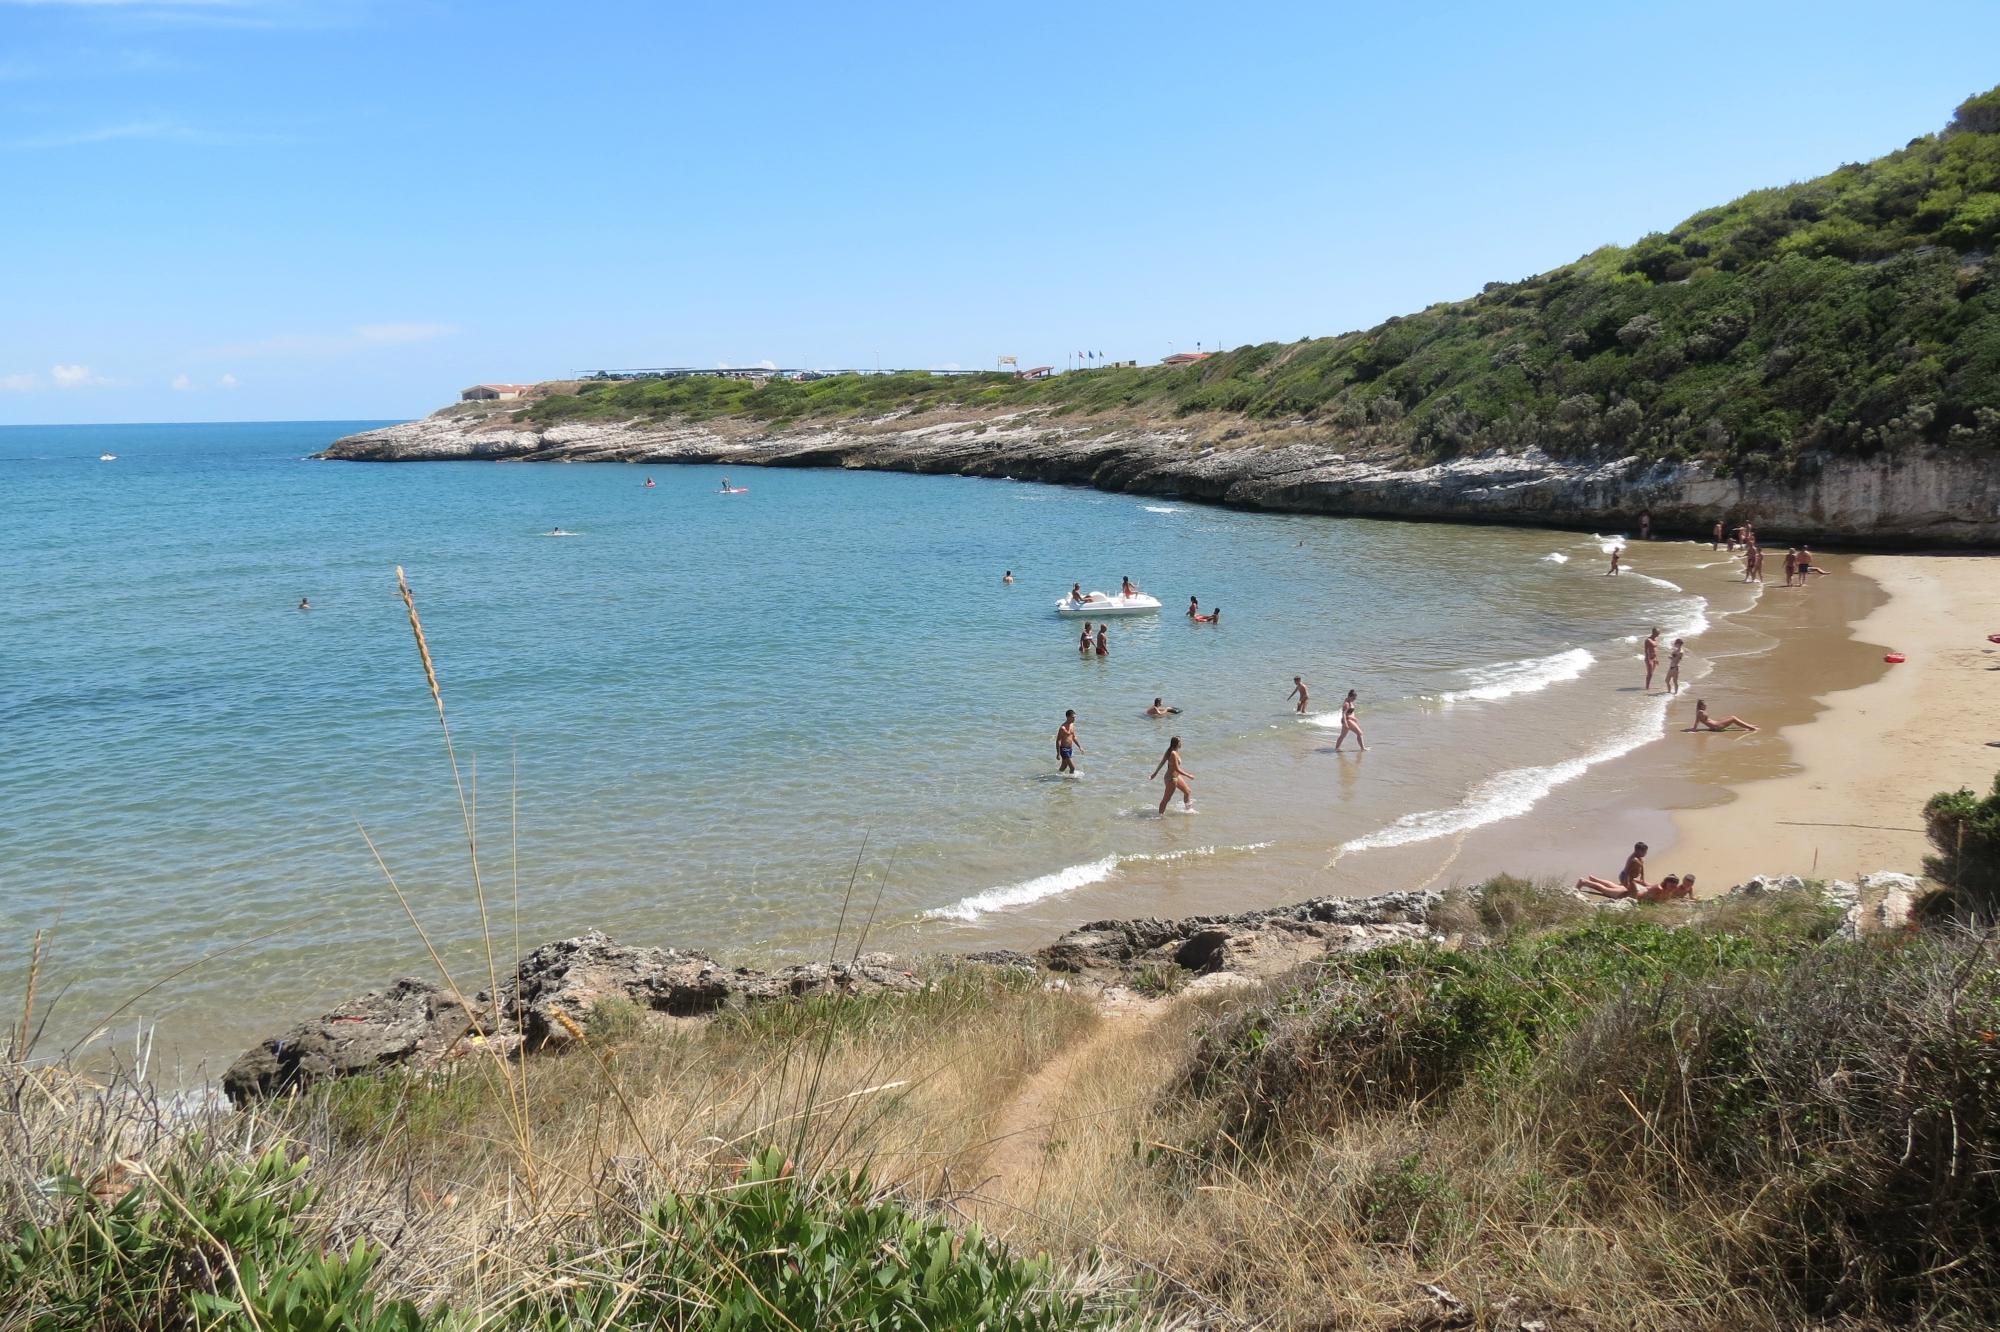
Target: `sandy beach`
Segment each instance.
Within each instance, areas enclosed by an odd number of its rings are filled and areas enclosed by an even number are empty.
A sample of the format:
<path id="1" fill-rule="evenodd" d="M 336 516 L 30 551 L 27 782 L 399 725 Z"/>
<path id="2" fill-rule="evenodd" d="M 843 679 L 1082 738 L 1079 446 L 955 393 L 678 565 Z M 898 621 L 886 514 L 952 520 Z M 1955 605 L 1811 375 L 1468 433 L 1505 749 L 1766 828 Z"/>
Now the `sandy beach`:
<path id="1" fill-rule="evenodd" d="M 1834 575 L 1801 592 L 1774 586 L 1747 619 L 1780 638 L 1767 660 L 1735 670 L 1725 662 L 1704 686 L 1722 715 L 1737 711 L 1767 729 L 1755 736 L 1687 736 L 1704 750 L 1695 764 L 1732 793 L 1724 803 L 1678 812 L 1671 847 L 1655 863 L 1698 868 L 1707 891 L 1720 891 L 1757 873 L 1790 873 L 1847 878 L 1878 870 L 1918 872 L 1927 847 L 1919 810 L 1930 794 L 1963 786 L 1984 792 L 2000 765 L 2000 714 L 2000 647 L 1986 638 L 2000 631 L 2000 558 L 1975 555 L 1883 555 L 1856 558 L 1848 570 L 1873 582 L 1885 598 L 1853 623 L 1846 646 L 1829 645 L 1823 624 L 1793 643 L 1786 642 L 1785 620 L 1811 619 L 1809 602 L 1830 592 Z M 1733 677 L 1753 671 L 1766 683 L 1774 666 L 1779 679 L 1829 683 L 1823 691 L 1795 690 L 1791 705 L 1756 712 L 1757 698 L 1732 691 Z M 1901 665 L 1878 664 L 1868 682 L 1847 688 L 1858 651 L 1875 663 L 1892 650 L 1908 657 Z M 1814 711 L 1807 720 L 1790 718 L 1802 700 Z M 1780 771 L 1760 773 L 1776 757 Z"/>

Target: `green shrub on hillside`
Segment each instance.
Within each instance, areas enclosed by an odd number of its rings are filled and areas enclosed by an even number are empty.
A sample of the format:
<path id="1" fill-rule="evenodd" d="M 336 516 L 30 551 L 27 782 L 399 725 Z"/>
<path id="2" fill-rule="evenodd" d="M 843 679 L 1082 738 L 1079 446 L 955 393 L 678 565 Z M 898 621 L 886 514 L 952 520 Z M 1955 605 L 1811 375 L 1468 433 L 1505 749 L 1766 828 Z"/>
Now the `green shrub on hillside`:
<path id="1" fill-rule="evenodd" d="M 1203 1036 L 1183 1084 L 1222 1143 L 1168 1165 L 1176 1190 L 1205 1168 L 1232 1182 L 1251 1169 L 1300 1170 L 1322 1144 L 1371 1144 L 1331 1205 L 1370 1242 L 1466 1259 L 1505 1228 L 1493 1210 L 1524 1206 L 1532 1242 L 1644 1216 L 1674 1232 L 1645 1235 L 1631 1250 L 1663 1288 L 1692 1273 L 1800 1324 L 1847 1316 L 1857 1326 L 1990 1326 L 2000 1315 L 2000 955 L 1993 940 L 1953 930 L 1844 940 L 1832 936 L 1839 913 L 1809 895 L 1679 907 L 1683 925 L 1668 911 L 1601 912 L 1587 925 L 1530 926 L 1491 946 L 1452 950 L 1418 943 L 1320 963 Z"/>
<path id="2" fill-rule="evenodd" d="M 0 1243 L 0 1325 L 42 1332 L 436 1332 L 465 1325 L 505 1332 L 604 1332 L 611 1329 L 867 1329 L 883 1332 L 1046 1332 L 1130 1325 L 1136 1314 L 1129 1291 L 1084 1292 L 1057 1279 L 1047 1258 L 1017 1259 L 974 1227 L 962 1230 L 876 1194 L 859 1174 L 810 1183 L 793 1175 L 781 1152 L 755 1157 L 735 1183 L 670 1198 L 643 1214 L 617 1214 L 602 1232 L 549 1254 L 550 1279 L 471 1311 L 378 1298 L 369 1288 L 384 1252 L 363 1241 L 334 1246 L 309 1215 L 316 1193 L 302 1181 L 306 1167 L 274 1151 L 251 1164 L 213 1160 L 164 1168 L 159 1182 L 102 1202 L 75 1180 L 60 1181 L 49 1218 Z"/>
<path id="3" fill-rule="evenodd" d="M 2000 907 L 2000 775 L 1996 775 L 1993 787 L 1983 799 L 1968 789 L 1936 794 L 1923 807 L 1927 833 L 1938 854 L 1925 858 L 1924 870 L 1932 878 L 1951 889 L 1958 904 L 1978 916 L 1991 917 Z"/>
<path id="4" fill-rule="evenodd" d="M 302 1218 L 315 1193 L 300 1180 L 306 1168 L 274 1151 L 252 1163 L 169 1164 L 155 1184 L 142 1184 L 111 1200 L 100 1199 L 74 1178 L 58 1176 L 53 1183 L 52 1217 L 0 1242 L 0 1324 L 50 1332 L 89 1328 L 112 1332 L 417 1332 L 443 1326 L 442 1315 L 425 1315 L 407 1301 L 378 1300 L 368 1287 L 383 1251 L 359 1239 L 346 1248 L 323 1249 Z"/>
<path id="5" fill-rule="evenodd" d="M 1086 1296 L 1058 1286 L 1045 1259 L 1014 1259 L 973 1226 L 964 1232 L 875 1196 L 861 1175 L 812 1185 L 793 1176 L 781 1154 L 771 1151 L 753 1159 L 736 1185 L 669 1200 L 654 1210 L 625 1242 L 594 1250 L 580 1263 L 558 1254 L 551 1264 L 562 1274 L 552 1293 L 520 1327 L 538 1332 L 598 1332 L 602 1329 L 869 1329 L 884 1332 L 1050 1332 L 1121 1325 L 1133 1312 L 1122 1299 Z"/>
<path id="6" fill-rule="evenodd" d="M 1195 1094 L 1219 1096 L 1225 1130 L 1236 1143 L 1261 1143 L 1285 1131 L 1310 1131 L 1372 1110 L 1424 1101 L 1479 1076 L 1497 1077 L 1526 1069 L 1589 1014 L 1592 1005 L 1665 983 L 1725 974 L 1770 973 L 1832 932 L 1839 913 L 1824 905 L 1774 931 L 1685 929 L 1598 911 L 1588 923 L 1522 934 L 1486 947 L 1449 950 L 1414 942 L 1306 966 L 1273 1003 L 1244 1013 L 1207 1036 L 1195 1057 L 1187 1084 Z"/>

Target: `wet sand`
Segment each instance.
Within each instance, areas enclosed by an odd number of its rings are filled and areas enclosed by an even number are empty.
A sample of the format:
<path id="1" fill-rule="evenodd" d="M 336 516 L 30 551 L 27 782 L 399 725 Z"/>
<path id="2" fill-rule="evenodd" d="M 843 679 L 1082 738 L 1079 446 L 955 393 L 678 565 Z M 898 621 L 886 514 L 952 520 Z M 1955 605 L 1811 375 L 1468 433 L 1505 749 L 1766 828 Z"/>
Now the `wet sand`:
<path id="1" fill-rule="evenodd" d="M 1985 792 L 2000 762 L 2000 685 L 2000 648 L 1986 639 L 2000 630 L 2000 557 L 1973 555 L 1885 555 L 1855 559 L 1851 569 L 1881 589 L 1838 644 L 1828 644 L 1824 614 L 1836 578 L 1817 579 L 1803 592 L 1772 588 L 1750 620 L 1769 624 L 1782 638 L 1763 666 L 1746 662 L 1739 689 L 1726 669 L 1708 687 L 1713 711 L 1738 712 L 1767 729 L 1754 736 L 1684 736 L 1697 750 L 1691 776 L 1729 790 L 1729 799 L 1678 813 L 1667 858 L 1653 857 L 1656 873 L 1677 866 L 1699 872 L 1703 889 L 1716 892 L 1761 872 L 1847 878 L 1882 869 L 1918 873 L 1927 847 L 1920 810 L 1930 794 L 1963 786 Z M 1792 685 L 1790 697 L 1763 701 L 1765 665 Z M 1908 656 L 1901 666 L 1881 662 L 1889 650 Z M 1852 679 L 1857 660 L 1866 665 L 1866 679 Z"/>

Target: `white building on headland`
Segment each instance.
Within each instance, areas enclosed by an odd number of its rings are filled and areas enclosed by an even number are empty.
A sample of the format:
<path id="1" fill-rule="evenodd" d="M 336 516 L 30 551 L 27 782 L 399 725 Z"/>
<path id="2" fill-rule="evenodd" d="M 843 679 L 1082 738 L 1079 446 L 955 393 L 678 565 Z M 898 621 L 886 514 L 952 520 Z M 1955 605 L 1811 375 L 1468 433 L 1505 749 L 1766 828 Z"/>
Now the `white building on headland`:
<path id="1" fill-rule="evenodd" d="M 511 400 L 524 396 L 531 386 L 522 384 L 502 383 L 483 383 L 461 390 L 461 401 Z"/>

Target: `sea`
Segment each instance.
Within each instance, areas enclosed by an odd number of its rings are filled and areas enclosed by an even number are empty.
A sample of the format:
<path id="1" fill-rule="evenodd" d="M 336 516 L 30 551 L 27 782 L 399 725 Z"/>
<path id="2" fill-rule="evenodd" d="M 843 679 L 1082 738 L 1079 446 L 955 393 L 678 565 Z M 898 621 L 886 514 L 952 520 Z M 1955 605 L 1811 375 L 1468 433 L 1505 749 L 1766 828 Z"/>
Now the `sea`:
<path id="1" fill-rule="evenodd" d="M 340 464 L 309 455 L 371 421 L 0 428 L 0 1011 L 19 1015 L 39 931 L 33 1019 L 45 1053 L 70 1049 L 212 1071 L 247 1044 L 352 993 L 445 964 L 465 984 L 535 943 L 597 927 L 624 941 L 706 949 L 734 963 L 1036 943 L 1084 919 L 1226 910 L 1454 880 L 1498 867 L 1455 858 L 1478 830 L 1512 827 L 1523 860 L 1551 859 L 1526 818 L 1666 732 L 1670 699 L 1640 689 L 1639 635 L 1689 638 L 1689 682 L 1709 669 L 1704 635 L 1751 600 L 1725 555 L 1689 542 L 1629 548 L 1624 576 L 1603 575 L 1616 534 L 1268 514 L 1025 482 L 847 471 L 600 464 Z M 1054 613 L 1070 585 L 1112 592 L 1127 575 L 1165 604 L 1159 616 L 1112 621 L 1106 657 L 1078 652 L 1079 625 Z M 1151 768 L 1178 734 L 1196 798 L 1161 815 Z M 403 569 L 421 617 L 451 739 L 450 753 L 395 576 Z M 1077 775 L 1057 774 L 1053 738 L 1066 708 L 1078 714 Z M 1369 749 L 1336 746 L 1340 698 L 1352 688 Z M 1565 815 L 1578 834 L 1623 823 L 1586 805 Z M 1221 621 L 1195 625 L 1182 614 L 1191 595 Z M 1287 698 L 1296 674 L 1311 690 L 1303 715 Z M 1144 717 L 1156 696 L 1180 713 Z"/>

